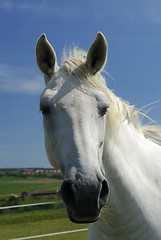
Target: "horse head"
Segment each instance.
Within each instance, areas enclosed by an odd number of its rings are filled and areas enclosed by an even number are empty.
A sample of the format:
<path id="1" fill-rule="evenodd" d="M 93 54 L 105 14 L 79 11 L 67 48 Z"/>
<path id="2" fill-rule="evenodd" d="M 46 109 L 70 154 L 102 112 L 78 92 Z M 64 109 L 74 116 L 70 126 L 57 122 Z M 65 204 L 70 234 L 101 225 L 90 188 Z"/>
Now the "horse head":
<path id="1" fill-rule="evenodd" d="M 40 109 L 43 115 L 44 135 L 46 152 L 51 165 L 62 170 L 64 180 L 61 187 L 62 197 L 67 209 L 69 217 L 72 221 L 77 223 L 92 222 L 96 221 L 99 217 L 102 208 L 106 203 L 109 193 L 109 188 L 108 183 L 104 175 L 104 169 L 102 160 L 106 123 L 106 118 L 105 116 L 108 111 L 109 106 L 109 102 L 105 93 L 96 87 L 93 82 L 97 83 L 100 75 L 99 73 L 106 61 L 107 55 L 107 44 L 103 34 L 99 32 L 95 40 L 89 49 L 86 58 L 83 56 L 81 60 L 75 57 L 71 57 L 63 62 L 61 67 L 58 66 L 55 51 L 48 41 L 45 34 L 41 35 L 37 42 L 36 49 L 36 55 L 38 66 L 44 75 L 46 87 L 40 98 Z"/>

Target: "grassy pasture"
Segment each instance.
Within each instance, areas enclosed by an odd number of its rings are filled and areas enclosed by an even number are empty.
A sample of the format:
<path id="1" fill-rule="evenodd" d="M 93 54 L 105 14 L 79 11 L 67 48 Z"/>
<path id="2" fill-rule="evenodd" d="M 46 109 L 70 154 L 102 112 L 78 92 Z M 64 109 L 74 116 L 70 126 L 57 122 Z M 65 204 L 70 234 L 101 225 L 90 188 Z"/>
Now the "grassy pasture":
<path id="1" fill-rule="evenodd" d="M 31 212 L 15 213 L 17 214 L 11 213 L 13 214 L 2 214 L 0 217 L 0 232 L 1 240 L 2 240 L 25 237 L 52 233 L 72 230 L 77 229 L 87 228 L 87 224 L 75 224 L 69 221 L 67 214 L 65 209 L 56 209 L 52 210 L 39 210 Z M 67 239 L 74 240 L 79 239 L 83 240 L 87 239 L 87 231 L 84 232 L 72 233 L 47 237 L 37 238 L 40 239 L 44 239 L 42 240 L 49 239 L 61 239 L 65 240 Z"/>
<path id="2" fill-rule="evenodd" d="M 87 228 L 87 224 L 75 224 L 71 222 L 68 218 L 65 207 L 62 203 L 58 209 L 53 208 L 49 209 L 25 208 L 20 210 L 16 209 L 8 210 L 4 210 L 0 215 L 0 239 L 4 240 L 25 237 L 46 234 L 66 231 L 78 229 Z M 61 183 L 62 181 L 57 179 L 51 178 L 44 178 L 30 177 L 26 178 L 12 177 L 6 177 L 4 176 L 0 178 L 0 199 L 8 199 L 11 194 L 16 194 L 20 197 L 22 192 L 26 191 L 60 189 Z M 51 240 L 75 240 L 79 239 L 83 240 L 87 239 L 87 231 L 83 232 L 71 233 L 60 235 L 45 237 L 37 238 L 41 240 Z M 39 196 L 36 200 L 31 197 L 29 198 L 25 198 L 25 200 L 19 200 L 19 204 L 38 202 L 43 202 L 44 198 Z M 50 196 L 46 196 L 45 201 L 51 201 Z M 61 199 L 55 199 L 60 200 Z"/>
<path id="3" fill-rule="evenodd" d="M 0 178 L 0 198 L 7 197 L 11 195 L 11 194 L 15 194 L 19 196 L 21 196 L 21 193 L 25 191 L 46 190 L 55 190 L 60 189 L 61 184 L 62 180 L 60 180 L 52 178 L 44 178 L 30 177 L 26 178 L 12 177 L 6 177 L 4 176 Z"/>

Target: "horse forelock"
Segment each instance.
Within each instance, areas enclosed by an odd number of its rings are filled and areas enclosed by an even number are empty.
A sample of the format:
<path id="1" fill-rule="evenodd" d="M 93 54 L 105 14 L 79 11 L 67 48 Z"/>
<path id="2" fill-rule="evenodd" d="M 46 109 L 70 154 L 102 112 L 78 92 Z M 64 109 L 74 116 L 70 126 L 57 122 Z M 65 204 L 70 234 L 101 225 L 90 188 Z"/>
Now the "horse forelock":
<path id="1" fill-rule="evenodd" d="M 76 47 L 74 47 L 73 50 L 68 51 L 64 51 L 64 54 L 62 63 L 61 70 L 66 72 L 70 75 L 77 77 L 82 85 L 89 86 L 89 85 L 98 89 L 104 92 L 107 96 L 109 100 L 110 104 L 110 111 L 107 115 L 107 120 L 108 128 L 110 128 L 111 132 L 115 133 L 115 132 L 124 120 L 127 119 L 129 123 L 133 124 L 135 128 L 147 138 L 161 145 L 161 126 L 153 125 L 149 124 L 144 126 L 142 123 L 142 117 L 146 117 L 150 119 L 148 116 L 139 110 L 136 109 L 135 106 L 131 105 L 115 95 L 105 84 L 105 80 L 101 73 L 99 72 L 93 76 L 89 72 L 86 63 L 87 52 Z"/>

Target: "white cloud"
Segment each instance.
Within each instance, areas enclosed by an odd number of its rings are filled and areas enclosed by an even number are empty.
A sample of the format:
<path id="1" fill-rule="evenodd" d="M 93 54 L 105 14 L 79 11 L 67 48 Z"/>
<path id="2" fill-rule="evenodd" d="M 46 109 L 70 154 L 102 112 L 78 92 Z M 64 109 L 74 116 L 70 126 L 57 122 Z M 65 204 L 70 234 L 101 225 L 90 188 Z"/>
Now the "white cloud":
<path id="1" fill-rule="evenodd" d="M 2 9 L 6 9 L 4 10 L 10 11 L 13 7 L 13 3 L 10 1 L 3 1 L 5 2 L 0 2 L 0 8 Z"/>
<path id="2" fill-rule="evenodd" d="M 7 1 L 0 2 L 0 9 L 2 9 L 9 12 L 14 10 L 24 12 L 30 12 L 39 13 L 42 15 L 54 15 L 62 17 L 68 17 L 75 16 L 75 18 L 78 14 L 78 12 L 76 13 L 74 6 L 70 4 L 70 1 L 65 9 L 64 7 L 63 9 L 62 5 L 57 2 L 53 1 L 50 1 L 50 3 L 46 1 L 41 0 L 37 1 L 33 1 L 19 0 L 21 1 L 5 0 Z"/>
<path id="3" fill-rule="evenodd" d="M 159 23 L 160 25 L 161 21 L 161 2 L 157 3 L 159 4 L 154 4 L 146 7 L 143 12 L 145 17 L 146 17 L 150 20 L 155 23 Z"/>
<path id="4" fill-rule="evenodd" d="M 33 0 L 32 2 L 22 1 L 18 2 L 18 3 L 14 1 L 2 1 L 4 2 L 0 2 L 0 9 L 3 9 L 7 11 L 16 10 L 32 11 L 42 11 L 44 6 L 44 4 L 39 4 L 41 3 L 37 4 L 33 3 Z"/>
<path id="5" fill-rule="evenodd" d="M 128 17 L 129 15 L 130 20 L 134 20 L 141 19 L 142 22 L 143 20 L 145 24 L 145 21 L 149 23 L 150 22 L 156 24 L 161 24 L 161 1 L 159 0 L 152 1 L 152 0 L 145 0 L 141 2 L 139 3 L 141 4 L 137 4 L 133 7 L 128 9 L 130 10 L 127 11 Z"/>
<path id="6" fill-rule="evenodd" d="M 0 91 L 2 92 L 17 93 L 24 92 L 22 93 L 35 94 L 39 94 L 43 91 L 44 87 L 44 85 L 43 78 L 41 74 L 37 74 L 25 68 L 20 67 L 16 67 L 3 64 L 0 64 Z"/>

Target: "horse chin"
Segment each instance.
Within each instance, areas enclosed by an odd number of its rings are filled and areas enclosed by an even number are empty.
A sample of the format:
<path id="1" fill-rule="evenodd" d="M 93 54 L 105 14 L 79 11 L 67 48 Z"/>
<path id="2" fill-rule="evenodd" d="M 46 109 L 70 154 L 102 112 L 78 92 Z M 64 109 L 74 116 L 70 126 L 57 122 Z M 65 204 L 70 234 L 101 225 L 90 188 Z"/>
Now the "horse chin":
<path id="1" fill-rule="evenodd" d="M 98 219 L 94 220 L 87 220 L 79 221 L 78 219 L 78 221 L 70 217 L 69 219 L 74 223 L 79 224 L 87 224 L 96 222 Z"/>
<path id="2" fill-rule="evenodd" d="M 75 214 L 69 209 L 67 209 L 69 219 L 74 223 L 80 224 L 91 223 L 96 222 L 99 218 L 99 216 L 79 216 L 79 214 Z"/>

